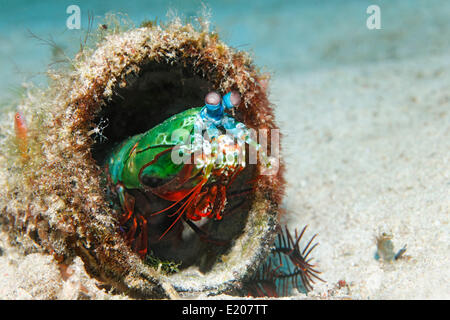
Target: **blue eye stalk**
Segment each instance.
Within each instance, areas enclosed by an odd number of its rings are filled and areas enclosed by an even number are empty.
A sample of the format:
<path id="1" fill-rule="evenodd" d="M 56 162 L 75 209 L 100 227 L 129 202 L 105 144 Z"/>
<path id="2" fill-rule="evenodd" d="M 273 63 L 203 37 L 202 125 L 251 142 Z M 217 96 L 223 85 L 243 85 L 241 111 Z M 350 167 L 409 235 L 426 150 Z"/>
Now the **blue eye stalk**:
<path id="1" fill-rule="evenodd" d="M 211 92 L 206 95 L 205 100 L 205 107 L 206 112 L 202 113 L 203 118 L 207 117 L 208 118 L 214 121 L 219 121 L 223 118 L 225 109 L 230 109 L 237 106 L 241 101 L 240 94 L 236 91 L 231 91 L 222 97 L 216 92 Z"/>
<path id="2" fill-rule="evenodd" d="M 231 91 L 222 97 L 216 92 L 211 92 L 206 95 L 205 100 L 205 105 L 200 111 L 198 120 L 194 126 L 195 130 L 201 134 L 205 131 L 208 133 L 208 137 L 212 140 L 224 134 L 223 129 L 225 129 L 227 135 L 230 135 L 242 143 L 246 143 L 258 150 L 262 147 L 255 141 L 251 137 L 251 135 L 247 127 L 243 123 L 239 122 L 229 115 L 225 113 L 225 109 L 230 109 L 237 106 L 241 103 L 241 97 L 238 91 Z M 266 163 L 269 163 L 266 155 L 262 153 Z"/>

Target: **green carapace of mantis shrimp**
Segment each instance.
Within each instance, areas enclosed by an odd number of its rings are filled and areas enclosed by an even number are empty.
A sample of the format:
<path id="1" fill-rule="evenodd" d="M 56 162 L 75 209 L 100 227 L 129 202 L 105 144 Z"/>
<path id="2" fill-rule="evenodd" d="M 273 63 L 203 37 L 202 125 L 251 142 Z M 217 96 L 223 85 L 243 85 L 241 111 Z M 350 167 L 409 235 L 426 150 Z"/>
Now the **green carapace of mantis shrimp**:
<path id="1" fill-rule="evenodd" d="M 220 220 L 226 203 L 226 192 L 236 177 L 245 168 L 245 143 L 258 149 L 261 147 L 252 139 L 246 126 L 227 114 L 224 110 L 238 106 L 241 100 L 239 93 L 232 91 L 221 97 L 217 92 L 210 92 L 205 96 L 205 106 L 186 110 L 173 116 L 144 133 L 129 138 L 116 147 L 106 159 L 105 167 L 110 192 L 119 200 L 121 208 L 121 217 L 119 222 L 121 226 L 127 225 L 125 239 L 142 258 L 146 256 L 149 245 L 148 222 L 152 217 L 165 213 L 173 218 L 167 228 L 157 236 L 160 241 L 172 227 L 182 218 L 187 222 L 200 220 L 205 217 Z M 135 210 L 136 190 L 145 195 L 165 200 L 168 205 L 155 211 L 149 199 L 144 209 Z"/>

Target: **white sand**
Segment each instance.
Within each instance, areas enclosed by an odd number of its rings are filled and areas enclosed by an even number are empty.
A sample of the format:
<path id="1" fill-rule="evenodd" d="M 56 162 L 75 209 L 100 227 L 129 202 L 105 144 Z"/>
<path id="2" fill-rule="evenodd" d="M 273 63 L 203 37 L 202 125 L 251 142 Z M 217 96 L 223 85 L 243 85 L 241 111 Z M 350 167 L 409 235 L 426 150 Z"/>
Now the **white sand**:
<path id="1" fill-rule="evenodd" d="M 274 82 L 272 89 L 273 102 L 277 105 L 277 117 L 285 135 L 284 144 L 288 186 L 285 204 L 288 213 L 284 219 L 291 227 L 309 225 L 309 234 L 318 233 L 319 246 L 313 254 L 328 284 L 316 287 L 316 293 L 326 296 L 327 290 L 335 288 L 338 280 L 344 280 L 351 285 L 337 293 L 355 298 L 388 299 L 450 298 L 449 228 L 450 204 L 450 58 L 446 57 L 380 64 L 361 68 L 345 68 L 299 76 L 294 75 Z M 409 260 L 403 259 L 387 265 L 373 259 L 376 248 L 374 237 L 383 231 L 392 232 L 396 251 L 407 243 Z"/>
<path id="2" fill-rule="evenodd" d="M 286 176 L 288 184 L 285 206 L 287 213 L 282 219 L 293 229 L 309 225 L 305 239 L 318 232 L 319 247 L 312 253 L 327 283 L 317 285 L 311 297 L 339 298 L 388 299 L 450 298 L 449 228 L 450 194 L 450 56 L 392 63 L 384 63 L 360 68 L 350 67 L 299 75 L 295 74 L 274 80 L 271 87 L 271 98 L 275 105 L 278 121 L 284 135 L 284 156 L 287 166 Z M 63 280 L 52 258 L 38 254 L 24 257 L 1 241 L 3 254 L 0 258 L 0 299 L 34 298 L 38 299 L 61 298 L 112 298 L 95 287 L 94 281 L 87 278 L 78 260 L 74 266 L 74 275 L 67 281 Z M 407 243 L 407 258 L 389 264 L 374 260 L 375 238 L 382 231 L 392 232 L 396 251 Z M 338 280 L 344 280 L 349 285 L 337 290 Z M 80 286 L 88 289 L 81 295 Z M 304 298 L 303 294 L 294 298 Z"/>

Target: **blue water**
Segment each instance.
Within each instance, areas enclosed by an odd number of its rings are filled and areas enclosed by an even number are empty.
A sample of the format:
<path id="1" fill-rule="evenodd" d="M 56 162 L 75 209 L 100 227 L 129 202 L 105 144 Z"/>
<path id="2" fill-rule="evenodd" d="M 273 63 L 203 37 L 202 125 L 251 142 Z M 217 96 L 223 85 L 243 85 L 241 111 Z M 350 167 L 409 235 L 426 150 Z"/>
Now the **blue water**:
<path id="1" fill-rule="evenodd" d="M 0 0 L 0 103 L 18 92 L 21 83 L 31 81 L 45 86 L 44 73 L 52 59 L 51 47 L 30 36 L 30 32 L 46 40 L 51 39 L 71 57 L 78 50 L 88 24 L 88 13 L 94 15 L 96 27 L 106 12 L 123 12 L 138 26 L 145 19 L 168 20 L 167 12 L 173 11 L 184 19 L 198 16 L 205 5 L 211 16 L 211 28 L 216 30 L 229 45 L 251 52 L 256 62 L 262 69 L 273 73 L 276 78 L 292 72 L 306 72 L 343 65 L 354 65 L 424 56 L 446 54 L 450 48 L 450 1 L 445 0 L 263 0 L 248 2 L 234 0 L 218 1 L 159 0 L 143 1 L 130 0 L 90 1 L 65 1 L 33 0 L 12 1 Z M 66 8 L 74 3 L 81 8 L 82 30 L 70 30 L 66 28 Z M 366 27 L 367 7 L 372 4 L 378 4 L 381 10 L 381 30 L 370 30 Z"/>

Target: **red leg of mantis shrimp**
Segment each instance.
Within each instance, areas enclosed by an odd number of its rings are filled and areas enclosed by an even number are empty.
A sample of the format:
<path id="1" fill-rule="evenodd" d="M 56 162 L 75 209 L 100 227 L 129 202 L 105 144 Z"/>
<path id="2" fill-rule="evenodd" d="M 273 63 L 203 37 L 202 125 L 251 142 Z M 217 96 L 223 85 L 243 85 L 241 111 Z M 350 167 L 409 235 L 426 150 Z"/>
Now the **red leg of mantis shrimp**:
<path id="1" fill-rule="evenodd" d="M 215 198 L 216 190 L 217 189 L 214 185 L 210 188 L 206 188 L 206 190 L 200 193 L 199 194 L 197 198 L 198 200 L 195 206 L 198 212 L 203 212 L 210 205 L 211 201 L 211 197 Z"/>
<path id="2" fill-rule="evenodd" d="M 197 190 L 200 184 L 200 188 L 206 183 L 206 179 L 203 179 L 198 185 L 194 187 L 188 192 L 180 199 L 175 202 L 166 208 L 159 211 L 151 214 L 151 216 L 157 215 L 170 209 L 178 204 L 188 196 Z M 175 213 L 170 216 L 177 214 Z M 179 208 L 177 211 L 178 212 Z M 183 205 L 184 207 L 184 204 Z"/>
<path id="3" fill-rule="evenodd" d="M 220 220 L 222 217 L 220 214 L 224 208 L 226 199 L 226 187 L 223 185 L 215 185 L 211 187 L 201 200 L 204 206 L 211 206 L 211 209 L 205 216 L 204 211 L 204 207 L 201 209 L 201 213 L 195 212 L 198 210 L 193 206 L 189 207 L 186 212 L 186 216 L 184 218 L 185 222 L 198 234 L 201 240 L 207 242 L 212 243 L 216 245 L 221 246 L 228 244 L 230 242 L 227 240 L 222 240 L 211 237 L 209 233 L 206 232 L 194 224 L 191 220 L 198 221 L 201 217 L 205 217 L 211 218 L 214 216 L 214 212 L 216 212 L 216 219 Z"/>
<path id="4" fill-rule="evenodd" d="M 206 183 L 207 179 L 203 179 L 199 184 L 192 189 L 192 193 L 182 206 L 173 214 L 171 216 L 175 215 L 179 212 L 178 216 L 165 232 L 163 233 L 159 239 L 160 240 L 164 237 L 167 232 L 174 226 L 183 215 L 187 209 L 185 208 L 189 208 L 189 204 L 196 198 L 200 191 L 203 185 Z"/>
<path id="5" fill-rule="evenodd" d="M 214 206 L 217 196 L 217 191 L 218 189 L 216 185 L 213 185 L 208 191 L 207 195 L 204 198 L 204 200 L 199 209 L 202 214 L 203 212 L 203 216 L 205 216 L 204 212 L 206 211 L 204 210 L 210 209 L 210 210 L 206 215 L 206 216 L 210 217 L 211 216 L 211 212 L 213 212 Z"/>
<path id="6" fill-rule="evenodd" d="M 126 241 L 130 244 L 134 238 L 137 228 L 137 223 L 136 218 L 133 218 L 132 224 L 130 229 L 127 233 L 125 237 Z"/>
<path id="7" fill-rule="evenodd" d="M 135 249 L 140 257 L 144 258 L 147 253 L 148 239 L 147 221 L 144 217 L 140 216 L 139 215 L 140 222 L 139 227 L 140 225 L 140 233 L 136 241 Z"/>
<path id="8" fill-rule="evenodd" d="M 213 185 L 212 187 L 198 194 L 196 200 L 192 206 L 186 211 L 186 215 L 187 219 L 193 220 L 195 221 L 199 220 L 203 217 L 211 217 L 211 213 L 213 212 L 213 205 L 215 201 L 217 194 L 217 186 Z"/>
<path id="9" fill-rule="evenodd" d="M 211 215 L 213 215 L 215 211 L 216 218 L 218 220 L 222 220 L 222 212 L 225 206 L 226 198 L 226 191 L 227 187 L 223 185 L 219 185 L 217 192 L 217 195 L 214 202 L 212 212 L 211 210 Z"/>
<path id="10" fill-rule="evenodd" d="M 185 214 L 186 219 L 196 221 L 200 220 L 202 217 L 198 215 L 197 216 L 196 210 L 197 204 L 199 200 L 199 198 L 203 195 L 199 194 L 197 198 L 192 205 L 187 208 Z"/>
<path id="11" fill-rule="evenodd" d="M 208 188 L 207 187 L 205 191 L 201 191 L 201 189 L 198 191 L 196 196 L 191 205 L 186 208 L 185 213 L 186 218 L 190 220 L 197 221 L 199 220 L 203 217 L 197 213 L 199 206 L 203 206 L 202 201 L 205 196 L 208 192 Z"/>

